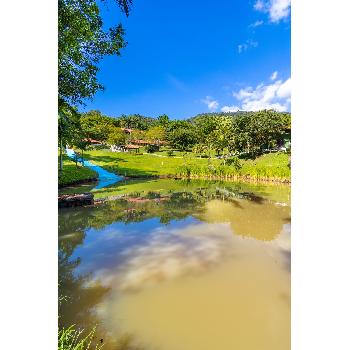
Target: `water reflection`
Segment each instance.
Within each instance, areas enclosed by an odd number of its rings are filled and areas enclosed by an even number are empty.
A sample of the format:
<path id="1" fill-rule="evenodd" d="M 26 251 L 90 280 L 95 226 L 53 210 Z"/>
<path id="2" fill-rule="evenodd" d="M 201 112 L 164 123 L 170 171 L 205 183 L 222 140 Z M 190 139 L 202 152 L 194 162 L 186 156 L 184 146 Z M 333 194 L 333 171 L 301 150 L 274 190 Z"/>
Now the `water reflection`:
<path id="1" fill-rule="evenodd" d="M 95 278 L 99 279 L 105 285 L 113 285 L 113 288 L 122 291 L 136 291 L 159 283 L 186 275 L 204 272 L 220 262 L 227 256 L 232 254 L 231 236 L 221 233 L 229 231 L 228 225 L 210 225 L 193 222 L 185 226 L 171 225 L 167 227 L 158 228 L 146 233 L 148 238 L 129 240 L 128 245 L 123 244 L 123 236 L 114 239 L 114 249 L 106 252 L 101 241 L 98 245 L 87 247 L 91 252 L 84 252 L 88 256 L 92 251 L 105 252 L 96 254 L 93 263 L 87 268 L 95 270 Z"/>
<path id="2" fill-rule="evenodd" d="M 213 186 L 201 187 L 188 185 L 196 188 L 191 191 L 176 191 L 137 193 L 121 200 L 109 201 L 91 207 L 63 209 L 59 211 L 59 273 L 63 292 L 70 296 L 71 304 L 60 310 L 61 322 L 78 324 L 84 326 L 100 324 L 100 335 L 109 340 L 109 344 L 105 343 L 105 350 L 114 349 L 120 336 L 124 334 L 125 350 L 139 343 L 145 348 L 178 350 L 189 349 L 248 349 L 289 349 L 290 342 L 290 206 L 274 193 L 275 201 L 266 189 L 255 194 L 252 190 Z"/>
<path id="3" fill-rule="evenodd" d="M 280 234 L 283 224 L 289 222 L 290 208 L 287 206 L 279 206 L 274 203 L 258 201 L 260 202 L 246 200 L 248 201 L 239 201 L 238 204 L 230 202 L 217 200 L 213 200 L 206 203 L 206 208 L 205 212 L 197 216 L 201 219 L 208 222 L 229 222 L 233 233 L 238 235 L 256 238 L 254 239 L 269 241 L 274 239 Z"/>

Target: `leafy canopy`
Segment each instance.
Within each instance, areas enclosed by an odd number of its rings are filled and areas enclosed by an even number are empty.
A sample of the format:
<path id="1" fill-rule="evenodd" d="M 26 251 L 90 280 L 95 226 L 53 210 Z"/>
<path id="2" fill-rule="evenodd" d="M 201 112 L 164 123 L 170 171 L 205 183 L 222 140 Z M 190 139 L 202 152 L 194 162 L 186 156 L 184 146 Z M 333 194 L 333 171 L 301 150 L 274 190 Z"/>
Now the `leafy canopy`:
<path id="1" fill-rule="evenodd" d="M 156 143 L 157 145 L 160 141 L 164 141 L 166 138 L 166 134 L 165 129 L 161 126 L 153 126 L 155 127 L 151 127 L 145 134 L 145 139 L 150 142 Z"/>
<path id="2" fill-rule="evenodd" d="M 120 51 L 126 44 L 123 38 L 124 31 L 120 23 L 114 26 L 105 31 L 103 28 L 103 23 L 96 0 L 58 0 L 58 87 L 59 109 L 62 109 L 62 105 L 76 106 L 83 103 L 84 99 L 91 99 L 97 91 L 103 89 L 96 76 L 98 69 L 97 65 L 104 55 L 120 55 Z M 116 0 L 116 2 L 125 14 L 128 16 L 132 2 L 131 0 Z"/>

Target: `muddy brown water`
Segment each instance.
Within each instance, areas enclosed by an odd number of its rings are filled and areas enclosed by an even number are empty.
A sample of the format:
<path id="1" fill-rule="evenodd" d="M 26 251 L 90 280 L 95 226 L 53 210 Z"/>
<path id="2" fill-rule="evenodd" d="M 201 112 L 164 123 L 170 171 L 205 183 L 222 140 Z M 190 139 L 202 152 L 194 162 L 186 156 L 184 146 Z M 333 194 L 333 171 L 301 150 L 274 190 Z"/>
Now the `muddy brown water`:
<path id="1" fill-rule="evenodd" d="M 59 209 L 59 267 L 60 293 L 68 298 L 60 307 L 60 325 L 74 325 L 89 330 L 96 326 L 96 342 L 103 340 L 104 349 L 219 350 L 290 350 L 290 199 L 284 195 L 278 198 L 278 188 L 266 186 L 262 189 L 252 185 L 243 191 L 217 188 L 200 189 L 192 185 L 188 191 L 169 191 L 165 200 L 144 194 L 149 200 L 145 201 L 121 200 L 111 201 L 92 207 Z"/>

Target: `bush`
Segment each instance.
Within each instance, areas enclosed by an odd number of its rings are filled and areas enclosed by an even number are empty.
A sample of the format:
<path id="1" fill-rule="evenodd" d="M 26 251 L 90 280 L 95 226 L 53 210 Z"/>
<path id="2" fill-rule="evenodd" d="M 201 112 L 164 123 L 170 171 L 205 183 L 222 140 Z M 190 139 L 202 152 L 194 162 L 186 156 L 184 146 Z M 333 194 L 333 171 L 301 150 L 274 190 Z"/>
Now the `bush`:
<path id="1" fill-rule="evenodd" d="M 242 165 L 239 159 L 237 158 L 239 157 L 233 157 L 231 158 L 230 158 L 226 160 L 226 164 L 229 166 L 233 166 L 236 170 L 240 170 L 242 167 Z"/>
<path id="2" fill-rule="evenodd" d="M 153 153 L 159 151 L 159 147 L 158 145 L 150 144 L 148 145 L 146 145 L 145 149 L 147 153 Z"/>
<path id="3" fill-rule="evenodd" d="M 167 152 L 167 156 L 169 156 L 169 157 L 174 155 L 174 151 L 172 150 L 168 150 Z"/>
<path id="4" fill-rule="evenodd" d="M 145 198 L 152 199 L 156 199 L 161 197 L 161 196 L 159 192 L 149 191 L 145 196 Z"/>

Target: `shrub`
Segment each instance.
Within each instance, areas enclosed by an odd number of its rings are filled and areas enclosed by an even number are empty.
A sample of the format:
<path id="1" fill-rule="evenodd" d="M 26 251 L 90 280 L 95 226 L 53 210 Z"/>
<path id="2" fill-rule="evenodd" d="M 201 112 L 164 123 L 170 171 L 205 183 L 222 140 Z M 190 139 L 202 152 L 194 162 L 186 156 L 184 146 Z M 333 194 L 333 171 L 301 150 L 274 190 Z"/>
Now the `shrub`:
<path id="1" fill-rule="evenodd" d="M 169 156 L 169 157 L 174 155 L 174 151 L 172 150 L 168 150 L 167 152 L 167 156 Z"/>
<path id="2" fill-rule="evenodd" d="M 159 151 L 159 147 L 158 145 L 150 144 L 148 145 L 146 145 L 145 149 L 147 153 L 153 153 Z"/>
<path id="3" fill-rule="evenodd" d="M 229 167 L 230 166 L 234 167 L 236 170 L 240 170 L 242 167 L 242 165 L 239 159 L 237 158 L 239 157 L 233 157 L 228 159 L 227 158 L 226 163 Z"/>
<path id="4" fill-rule="evenodd" d="M 161 196 L 159 192 L 149 191 L 145 196 L 145 198 L 152 199 L 160 198 Z"/>

